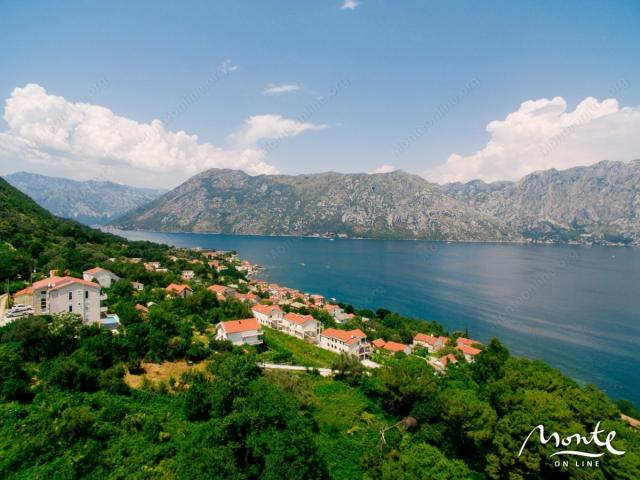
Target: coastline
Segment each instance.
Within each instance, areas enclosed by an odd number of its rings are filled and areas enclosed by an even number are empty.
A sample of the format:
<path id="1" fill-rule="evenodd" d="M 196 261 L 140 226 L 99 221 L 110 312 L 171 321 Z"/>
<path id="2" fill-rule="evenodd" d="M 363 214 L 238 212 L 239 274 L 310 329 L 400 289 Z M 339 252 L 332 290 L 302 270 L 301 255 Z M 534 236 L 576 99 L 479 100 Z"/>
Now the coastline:
<path id="1" fill-rule="evenodd" d="M 593 247 L 640 247 L 640 243 L 636 244 L 603 244 L 597 243 L 593 244 L 583 243 L 557 242 L 538 242 L 525 240 L 446 240 L 418 238 L 353 237 L 345 236 L 309 235 L 277 234 L 233 233 L 201 231 L 182 231 L 162 230 L 128 229 L 103 225 L 94 227 L 106 233 L 117 234 L 114 232 L 141 232 L 157 234 L 190 234 L 220 236 L 253 237 L 276 238 L 287 238 L 338 240 L 384 241 L 415 242 L 435 243 L 444 244 L 456 244 L 525 245 L 562 246 Z"/>

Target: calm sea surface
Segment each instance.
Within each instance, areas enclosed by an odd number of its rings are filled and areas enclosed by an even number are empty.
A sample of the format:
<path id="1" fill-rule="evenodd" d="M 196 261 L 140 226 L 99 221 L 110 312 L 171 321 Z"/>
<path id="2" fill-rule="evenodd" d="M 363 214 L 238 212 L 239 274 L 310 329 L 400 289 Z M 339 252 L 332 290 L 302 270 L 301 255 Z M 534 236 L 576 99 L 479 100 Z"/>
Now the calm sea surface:
<path id="1" fill-rule="evenodd" d="M 452 244 L 417 241 L 337 240 L 286 237 L 237 236 L 210 234 L 171 234 L 133 231 L 118 232 L 129 239 L 144 239 L 184 247 L 196 246 L 237 251 L 240 256 L 265 267 L 262 278 L 305 291 L 336 298 L 359 307 L 384 307 L 407 315 L 440 321 L 448 330 L 469 328 L 472 337 L 484 342 L 494 335 L 502 340 L 514 354 L 544 360 L 582 383 L 594 383 L 614 398 L 627 398 L 640 406 L 640 248 L 620 248 L 495 244 Z"/>

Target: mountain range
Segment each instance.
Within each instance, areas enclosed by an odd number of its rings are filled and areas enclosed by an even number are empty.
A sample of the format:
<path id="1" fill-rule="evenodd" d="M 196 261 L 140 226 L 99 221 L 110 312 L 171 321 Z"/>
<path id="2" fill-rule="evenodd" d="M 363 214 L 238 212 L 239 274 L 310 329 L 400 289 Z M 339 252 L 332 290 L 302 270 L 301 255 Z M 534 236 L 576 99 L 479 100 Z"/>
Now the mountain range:
<path id="1" fill-rule="evenodd" d="M 133 187 L 106 181 L 79 181 L 24 172 L 18 172 L 4 177 L 10 184 L 29 196 L 39 204 L 57 216 L 72 219 L 88 225 L 103 225 L 126 212 L 145 204 L 156 198 L 167 190 L 162 190 Z"/>
<path id="2" fill-rule="evenodd" d="M 473 241 L 535 241 L 640 244 L 640 159 L 628 162 L 604 161 L 592 165 L 559 171 L 554 169 L 532 173 L 515 182 L 506 181 L 487 183 L 480 180 L 440 185 L 401 171 L 377 174 L 345 174 L 332 172 L 306 175 L 269 175 L 251 176 L 236 170 L 212 169 L 200 173 L 169 192 L 125 186 L 109 182 L 82 182 L 33 174 L 19 173 L 6 176 L 7 180 L 53 213 L 89 224 L 109 224 L 120 228 L 145 230 L 270 235 L 308 235 Z"/>
<path id="3" fill-rule="evenodd" d="M 528 238 L 561 241 L 586 239 L 592 241 L 635 243 L 640 242 L 640 159 L 628 162 L 614 161 L 602 161 L 590 166 L 576 167 L 561 171 L 553 169 L 532 173 L 515 182 L 503 182 L 487 183 L 477 180 L 466 183 L 451 183 L 441 187 L 442 193 L 457 199 L 480 212 L 504 220 L 506 224 Z"/>
<path id="4" fill-rule="evenodd" d="M 353 237 L 495 241 L 513 240 L 520 237 L 515 231 L 496 218 L 481 213 L 442 193 L 437 185 L 428 182 L 420 177 L 400 171 L 381 174 L 345 174 L 332 172 L 308 175 L 269 175 L 251 176 L 241 171 L 218 169 L 211 169 L 196 175 L 178 187 L 148 204 L 117 219 L 114 224 L 122 228 L 168 231 L 216 232 L 241 234 L 280 235 L 342 235 Z"/>

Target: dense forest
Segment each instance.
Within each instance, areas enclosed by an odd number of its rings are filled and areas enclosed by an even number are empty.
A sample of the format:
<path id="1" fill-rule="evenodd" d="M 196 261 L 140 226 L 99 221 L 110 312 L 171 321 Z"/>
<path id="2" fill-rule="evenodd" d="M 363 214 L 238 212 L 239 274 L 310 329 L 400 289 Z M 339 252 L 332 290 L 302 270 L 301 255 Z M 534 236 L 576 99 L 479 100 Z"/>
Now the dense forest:
<path id="1" fill-rule="evenodd" d="M 419 356 L 399 354 L 386 356 L 380 369 L 366 370 L 358 362 L 267 331 L 264 346 L 240 348 L 214 338 L 213 330 L 219 321 L 250 316 L 249 307 L 235 299 L 220 300 L 206 287 L 213 283 L 237 283 L 242 292 L 245 278 L 230 265 L 220 271 L 210 268 L 197 251 L 182 251 L 146 242 L 131 242 L 54 217 L 0 179 L 0 280 L 11 293 L 23 287 L 31 276 L 45 275 L 52 268 L 75 275 L 98 264 L 123 278 L 107 290 L 110 311 L 119 314 L 123 325 L 117 335 L 96 326 L 87 326 L 71 314 L 22 318 L 0 328 L 0 478 L 105 479 L 403 479 L 640 479 L 640 432 L 622 421 L 620 407 L 594 386 L 582 386 L 544 363 L 515 357 L 495 338 L 487 345 L 474 363 L 458 362 L 441 375 Z M 554 466 L 554 445 L 531 440 L 520 457 L 522 442 L 535 425 L 543 424 L 548 432 L 588 435 L 599 421 L 604 432 L 617 431 L 613 444 L 626 454 L 602 456 L 599 467 L 579 468 L 571 457 L 567 466 Z M 417 332 L 446 334 L 439 324 L 405 317 L 386 310 L 364 311 L 344 304 L 345 310 L 357 314 L 346 328 L 361 327 L 369 337 L 407 342 Z M 168 297 L 164 289 L 187 266 L 196 273 L 190 298 Z M 190 367 L 161 381 L 148 380 L 144 371 L 151 363 L 171 365 L 181 362 Z M 308 365 L 308 371 L 296 373 L 264 370 L 257 366 L 260 359 Z M 140 264 L 123 260 L 132 257 L 166 262 L 167 272 L 149 272 Z M 316 367 L 329 366 L 337 372 L 334 377 L 321 377 Z M 142 291 L 132 289 L 132 280 L 146 284 Z M 329 325 L 332 321 L 321 313 L 313 313 Z M 585 451 L 599 451 L 595 445 L 582 446 Z M 624 410 L 632 413 L 634 406 L 624 403 Z M 169 254 L 181 258 L 167 263 Z M 130 379 L 143 378 L 139 385 Z"/>

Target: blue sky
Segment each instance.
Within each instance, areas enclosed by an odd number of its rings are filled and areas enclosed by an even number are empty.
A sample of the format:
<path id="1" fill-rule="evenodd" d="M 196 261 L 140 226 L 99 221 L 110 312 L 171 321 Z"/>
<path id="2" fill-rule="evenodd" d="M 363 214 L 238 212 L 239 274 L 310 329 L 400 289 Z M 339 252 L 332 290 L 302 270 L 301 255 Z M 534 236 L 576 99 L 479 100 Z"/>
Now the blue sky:
<path id="1" fill-rule="evenodd" d="M 207 166 L 237 166 L 252 172 L 306 173 L 324 171 L 370 172 L 385 165 L 439 180 L 515 178 L 536 168 L 573 166 L 606 158 L 620 160 L 640 157 L 638 142 L 629 136 L 637 131 L 640 100 L 640 1 L 595 2 L 360 1 L 353 9 L 342 8 L 342 1 L 101 2 L 41 2 L 0 0 L 0 98 L 16 98 L 0 125 L 0 174 L 23 170 L 83 178 L 108 178 L 126 183 L 170 187 Z M 214 149 L 169 143 L 189 158 L 158 160 L 158 165 L 130 139 L 114 148 L 114 138 L 96 138 L 122 118 L 144 125 L 161 118 L 164 131 L 157 135 L 160 143 L 168 132 L 183 131 Z M 92 112 L 80 109 L 77 120 L 67 122 L 52 141 L 51 118 L 57 108 L 72 108 L 76 101 L 107 108 L 117 119 L 88 122 Z M 524 118 L 496 126 L 493 139 L 509 147 L 502 157 L 486 148 L 493 135 L 486 130 L 491 121 L 503 121 L 514 111 Z M 572 121 L 566 114 L 590 96 L 597 102 L 583 105 L 586 115 Z M 270 86 L 291 86 L 289 91 L 271 95 L 263 93 Z M 524 152 L 533 134 L 538 153 Z M 589 151 L 577 151 L 584 138 L 591 139 Z M 522 102 L 548 100 L 522 110 Z M 86 121 L 92 126 L 91 133 L 76 128 Z M 85 132 L 82 142 L 71 144 L 78 132 Z M 31 83 L 41 87 L 15 93 Z M 616 105 L 602 103 L 606 98 L 617 99 Z M 122 150 L 135 147 L 138 156 Z"/>

